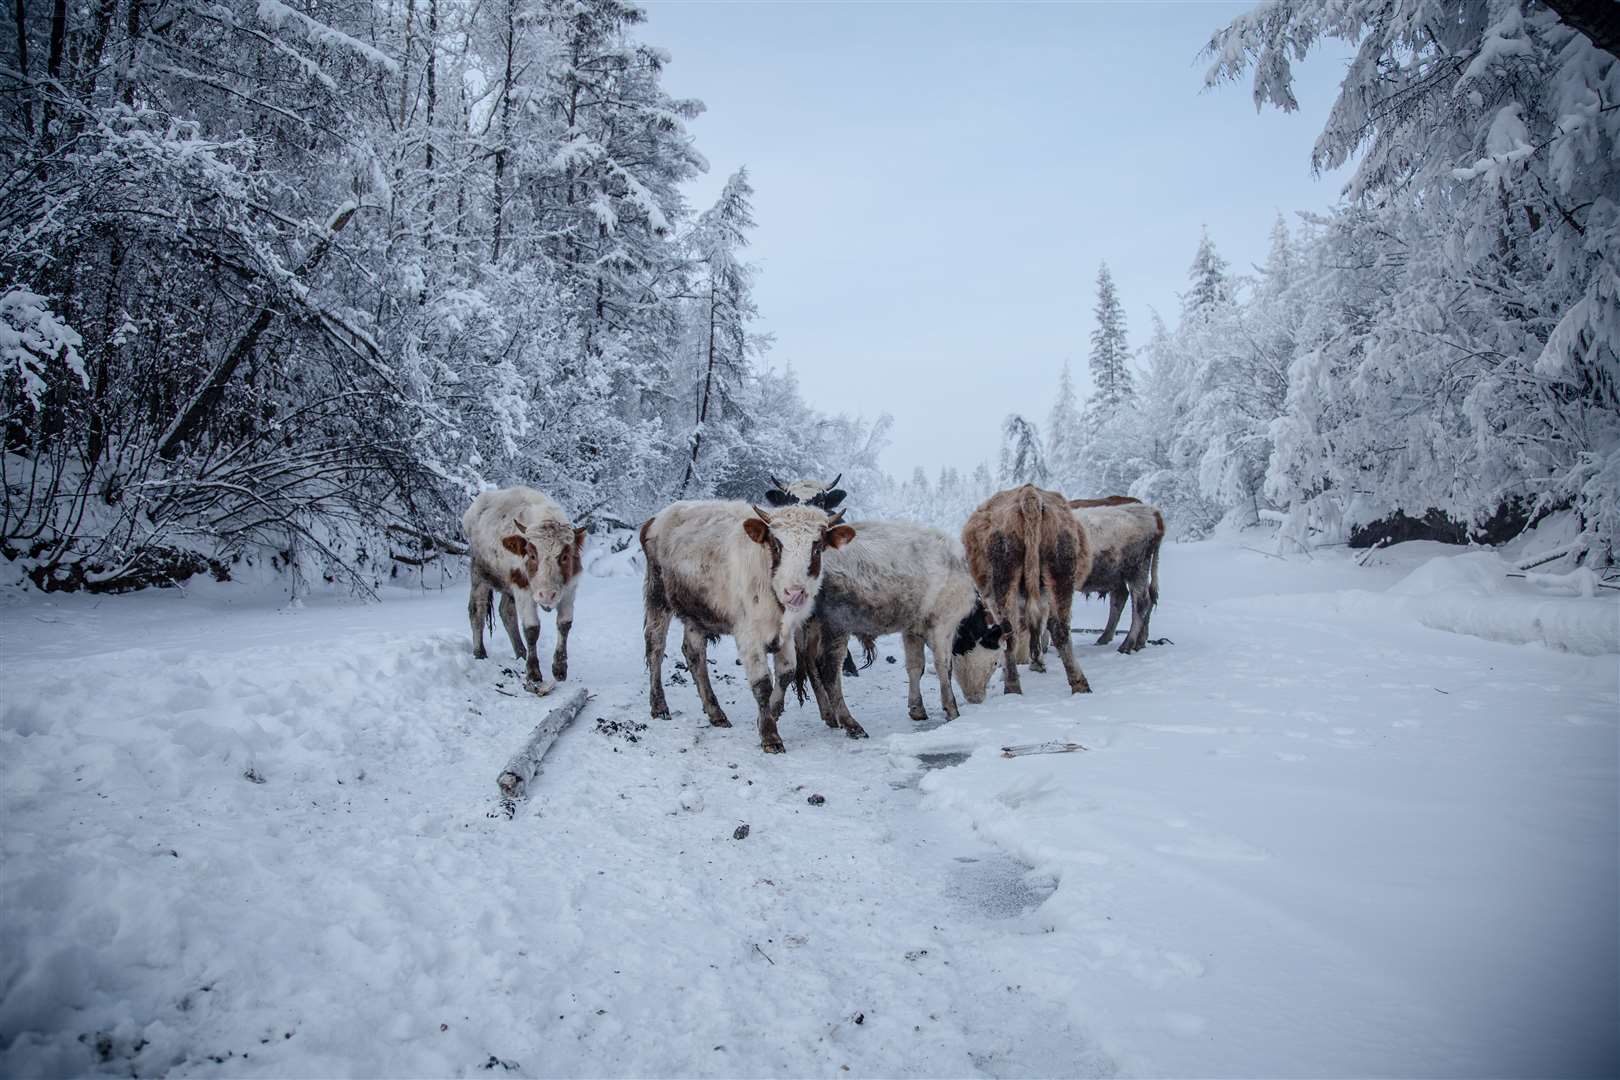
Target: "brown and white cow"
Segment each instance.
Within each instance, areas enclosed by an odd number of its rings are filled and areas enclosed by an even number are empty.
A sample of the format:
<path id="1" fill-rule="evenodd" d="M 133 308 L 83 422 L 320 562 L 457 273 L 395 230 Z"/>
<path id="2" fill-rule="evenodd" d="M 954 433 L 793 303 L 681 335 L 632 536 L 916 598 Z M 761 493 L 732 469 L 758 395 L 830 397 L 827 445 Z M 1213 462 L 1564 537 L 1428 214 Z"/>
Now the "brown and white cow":
<path id="1" fill-rule="evenodd" d="M 490 593 L 500 591 L 500 616 L 517 657 L 526 660 L 526 677 L 537 687 L 543 683 L 537 654 L 540 630 L 537 608 L 556 612 L 557 641 L 552 662 L 552 677 L 560 681 L 567 676 L 567 646 L 586 530 L 574 528 L 559 505 L 541 492 L 523 485 L 481 493 L 462 516 L 472 562 L 469 612 L 475 658 L 485 659 L 484 629 L 490 622 Z"/>
<path id="2" fill-rule="evenodd" d="M 853 739 L 867 735 L 850 713 L 843 696 L 840 669 L 852 634 L 869 641 L 877 635 L 899 633 L 903 635 L 908 679 L 908 709 L 912 720 L 927 720 L 920 687 L 926 644 L 933 652 L 943 711 L 949 720 L 960 714 L 950 681 L 954 675 L 969 702 L 981 703 L 999 653 L 1003 629 L 991 621 L 971 578 L 960 543 L 938 530 L 906 522 L 863 521 L 855 524 L 861 543 L 826 555 L 816 610 L 804 626 L 805 643 L 796 684 L 802 701 L 805 681 L 811 684 L 823 721 L 830 727 L 841 728 Z"/>
<path id="3" fill-rule="evenodd" d="M 788 505 L 768 513 L 741 501 L 681 501 L 665 508 L 644 524 L 639 532 L 646 559 L 644 632 L 652 717 L 668 718 L 669 711 L 660 676 L 670 618 L 679 617 L 684 627 L 683 654 L 711 725 L 731 726 L 713 693 L 706 662 L 706 641 L 725 633 L 733 636 L 759 710 L 758 725 L 762 749 L 771 753 L 785 750 L 777 728 L 785 691 L 796 667 L 796 631 L 813 610 L 820 589 L 823 552 L 853 542 L 857 531 L 813 505 Z M 775 680 L 766 657 L 775 655 Z"/>
<path id="4" fill-rule="evenodd" d="M 1038 651 L 1042 628 L 1050 629 L 1072 692 L 1090 692 L 1089 685 L 1075 658 L 1068 628 L 1074 590 L 1089 574 L 1091 557 L 1086 538 L 1063 495 L 1027 484 L 994 495 L 971 514 L 962 533 L 970 571 L 988 607 L 1008 631 L 1003 641 L 1004 683 L 1006 693 L 1022 693 L 1016 665 L 1027 661 L 1035 672 L 1046 670 Z"/>
<path id="5" fill-rule="evenodd" d="M 1086 535 L 1092 558 L 1090 570 L 1076 590 L 1089 595 L 1107 595 L 1111 601 L 1107 624 L 1095 644 L 1107 645 L 1114 635 L 1128 593 L 1132 603 L 1132 625 L 1118 651 L 1127 654 L 1141 650 L 1147 642 L 1151 615 L 1158 599 L 1158 567 L 1165 526 L 1162 514 L 1154 507 L 1132 500 L 1117 502 L 1102 500 L 1071 500 L 1072 513 Z"/>

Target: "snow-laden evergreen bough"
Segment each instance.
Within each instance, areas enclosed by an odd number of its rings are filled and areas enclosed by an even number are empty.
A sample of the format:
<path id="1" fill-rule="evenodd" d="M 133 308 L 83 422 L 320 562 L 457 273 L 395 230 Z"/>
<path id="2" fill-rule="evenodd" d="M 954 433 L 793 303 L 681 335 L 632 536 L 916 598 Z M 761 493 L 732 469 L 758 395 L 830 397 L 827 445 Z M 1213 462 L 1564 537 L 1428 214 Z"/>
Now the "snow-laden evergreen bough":
<path id="1" fill-rule="evenodd" d="M 1620 60 L 1539 3 L 1514 0 L 1290 0 L 1260 5 L 1212 37 L 1210 84 L 1251 75 L 1255 102 L 1293 111 L 1292 63 L 1325 37 L 1351 42 L 1357 49 L 1312 155 L 1316 168 L 1335 168 L 1359 154 L 1346 209 L 1331 220 L 1305 271 L 1306 292 L 1264 492 L 1287 510 L 1286 527 L 1302 538 L 1310 527 L 1368 521 L 1398 507 L 1419 515 L 1430 506 L 1477 524 L 1510 504 L 1531 515 L 1568 506 L 1578 513 L 1584 529 L 1570 550 L 1577 560 L 1611 564 L 1620 527 Z"/>

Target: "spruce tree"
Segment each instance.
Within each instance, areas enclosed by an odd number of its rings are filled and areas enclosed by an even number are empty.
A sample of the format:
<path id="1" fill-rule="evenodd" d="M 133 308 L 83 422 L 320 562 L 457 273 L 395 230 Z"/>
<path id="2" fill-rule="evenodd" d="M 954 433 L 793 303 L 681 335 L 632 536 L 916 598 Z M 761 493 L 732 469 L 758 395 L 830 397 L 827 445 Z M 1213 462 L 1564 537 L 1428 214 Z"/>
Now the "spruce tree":
<path id="1" fill-rule="evenodd" d="M 1097 299 L 1094 313 L 1097 324 L 1091 336 L 1090 368 L 1095 391 L 1092 402 L 1103 414 L 1111 414 L 1134 397 L 1134 389 L 1128 363 L 1129 352 L 1126 339 L 1125 315 L 1107 265 L 1102 263 L 1097 278 Z"/>

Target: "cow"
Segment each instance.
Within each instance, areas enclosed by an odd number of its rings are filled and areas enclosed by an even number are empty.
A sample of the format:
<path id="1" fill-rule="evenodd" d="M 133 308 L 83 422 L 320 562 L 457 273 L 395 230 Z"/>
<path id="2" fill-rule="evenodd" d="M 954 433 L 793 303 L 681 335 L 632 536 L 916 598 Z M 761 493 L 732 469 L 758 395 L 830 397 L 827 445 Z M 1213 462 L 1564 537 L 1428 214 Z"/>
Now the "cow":
<path id="1" fill-rule="evenodd" d="M 1111 601 L 1108 622 L 1095 644 L 1106 646 L 1113 638 L 1128 592 L 1132 602 L 1132 625 L 1118 651 L 1127 654 L 1141 650 L 1147 642 L 1149 620 L 1158 599 L 1159 554 L 1165 531 L 1164 517 L 1157 509 L 1136 500 L 1114 503 L 1103 500 L 1070 500 L 1071 512 L 1085 533 L 1091 554 L 1090 570 L 1076 590 L 1088 595 L 1107 595 Z"/>
<path id="2" fill-rule="evenodd" d="M 846 491 L 837 487 L 842 475 L 841 473 L 829 483 L 805 479 L 785 484 L 770 475 L 773 487 L 765 492 L 765 501 L 772 507 L 800 504 L 817 506 L 831 513 L 837 509 L 847 495 Z"/>
<path id="3" fill-rule="evenodd" d="M 537 690 L 543 685 L 538 656 L 540 628 L 537 607 L 549 612 L 555 609 L 557 640 L 552 662 L 552 675 L 558 682 L 567 678 L 567 642 L 571 626 L 586 529 L 573 527 L 562 508 L 545 494 L 523 485 L 481 493 L 462 516 L 472 562 L 471 587 L 468 609 L 475 659 L 486 659 L 484 632 L 492 623 L 490 604 L 492 591 L 500 591 L 500 616 L 517 658 L 526 660 L 526 676 Z"/>
<path id="4" fill-rule="evenodd" d="M 817 480 L 803 479 L 785 484 L 772 475 L 768 475 L 773 487 L 765 491 L 765 501 L 774 507 L 798 504 L 819 506 L 830 513 L 836 510 L 847 496 L 847 492 L 837 486 L 843 474 L 839 473 L 829 484 Z M 852 657 L 846 654 L 843 664 L 843 674 L 852 677 L 859 677 L 859 671 Z M 875 640 L 869 636 L 860 638 L 869 661 L 875 654 Z"/>
<path id="5" fill-rule="evenodd" d="M 1095 507 L 1107 507 L 1134 504 L 1140 504 L 1141 500 L 1130 496 L 1115 495 L 1092 499 L 1069 499 L 1069 507 L 1076 509 Z"/>
<path id="6" fill-rule="evenodd" d="M 742 501 L 682 501 L 666 507 L 640 527 L 640 540 L 646 558 L 644 634 L 651 716 L 668 719 L 669 711 L 660 679 L 670 618 L 679 617 L 683 625 L 683 654 L 711 726 L 731 726 L 714 695 L 707 670 L 706 643 L 722 634 L 732 634 L 757 704 L 761 748 L 769 754 L 785 751 L 777 727 L 785 692 L 796 668 L 796 631 L 813 611 L 821 584 L 823 553 L 854 542 L 857 530 L 817 506 L 787 505 L 769 513 Z M 775 681 L 767 657 L 775 655 Z"/>
<path id="7" fill-rule="evenodd" d="M 1074 590 L 1089 574 L 1091 557 L 1085 536 L 1063 495 L 1027 484 L 992 495 L 970 515 L 962 533 L 971 574 L 990 611 L 1005 628 L 1002 645 L 1005 693 L 1022 693 L 1016 664 L 1028 662 L 1034 671 L 1045 671 L 1038 643 L 1042 628 L 1050 628 L 1072 693 L 1090 692 L 1089 684 L 1075 659 L 1068 629 Z"/>
<path id="8" fill-rule="evenodd" d="M 908 680 L 908 712 L 913 721 L 927 720 L 920 687 L 926 643 L 933 653 L 944 714 L 954 720 L 960 713 L 950 682 L 954 675 L 969 703 L 980 703 L 999 654 L 1003 629 L 992 622 L 971 578 L 961 546 L 940 530 L 903 522 L 862 521 L 854 524 L 861 543 L 826 554 L 816 609 L 804 625 L 804 647 L 800 655 L 795 689 L 803 702 L 805 682 L 810 682 L 823 722 L 857 739 L 867 734 L 850 713 L 843 696 L 840 669 L 852 634 L 867 640 L 882 634 L 903 634 Z"/>

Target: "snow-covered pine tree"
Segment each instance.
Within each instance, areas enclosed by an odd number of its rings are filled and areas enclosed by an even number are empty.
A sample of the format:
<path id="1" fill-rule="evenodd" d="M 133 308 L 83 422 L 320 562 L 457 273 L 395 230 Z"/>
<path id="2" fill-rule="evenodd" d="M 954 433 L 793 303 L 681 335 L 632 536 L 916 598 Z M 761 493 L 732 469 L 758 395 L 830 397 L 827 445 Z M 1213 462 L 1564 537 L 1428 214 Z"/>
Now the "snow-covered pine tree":
<path id="1" fill-rule="evenodd" d="M 1191 316 L 1196 318 L 1233 300 L 1233 291 L 1226 260 L 1219 254 L 1209 238 L 1207 227 L 1202 230 L 1199 246 L 1188 272 L 1191 284 L 1188 292 L 1182 295 L 1183 319 Z"/>
<path id="2" fill-rule="evenodd" d="M 1091 333 L 1090 372 L 1094 390 L 1091 403 L 1100 414 L 1109 415 L 1132 400 L 1134 392 L 1126 334 L 1125 315 L 1110 272 L 1105 261 L 1100 265 L 1096 283 L 1097 294 L 1094 315 L 1097 324 Z"/>
<path id="3" fill-rule="evenodd" d="M 1363 299 L 1303 349 L 1290 381 L 1290 404 L 1268 490 L 1302 520 L 1363 522 L 1399 509 L 1420 517 L 1432 507 L 1474 524 L 1504 513 L 1574 509 L 1584 528 L 1570 554 L 1602 563 L 1613 562 L 1620 510 L 1620 200 L 1620 60 L 1539 4 L 1502 0 L 1300 1 L 1259 6 L 1217 33 L 1209 44 L 1211 84 L 1252 71 L 1255 102 L 1294 110 L 1292 61 L 1323 38 L 1339 38 L 1357 49 L 1313 154 L 1313 166 L 1331 169 L 1360 154 L 1333 244 L 1358 250 L 1358 261 L 1333 264 L 1334 289 Z"/>
<path id="4" fill-rule="evenodd" d="M 1046 459 L 1051 476 L 1051 482 L 1063 491 L 1080 490 L 1083 485 L 1084 464 L 1083 457 L 1086 438 L 1077 396 L 1074 390 L 1070 364 L 1065 360 L 1060 374 L 1057 392 L 1048 417 Z"/>
<path id="5" fill-rule="evenodd" d="M 689 456 L 675 494 L 684 498 L 697 480 L 700 489 L 729 473 L 731 454 L 747 455 L 735 425 L 751 356 L 759 350 L 763 340 L 749 330 L 757 312 L 751 293 L 755 270 L 741 258 L 754 222 L 750 201 L 753 191 L 742 168 L 729 179 L 713 207 L 700 216 L 688 241 L 702 277 L 696 283 L 697 338 L 701 352 Z M 707 437 L 707 462 L 699 466 Z"/>
<path id="6" fill-rule="evenodd" d="M 1050 482 L 1050 472 L 1046 460 L 1038 427 L 1019 414 L 1010 412 L 1003 421 L 999 479 L 1004 488 L 1029 483 L 1044 486 Z"/>

